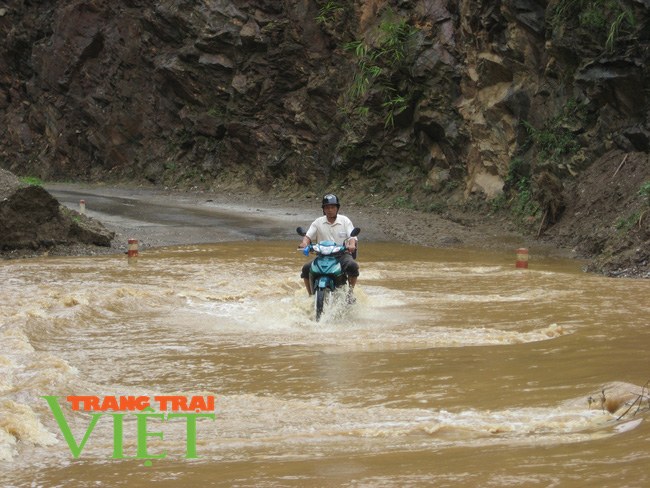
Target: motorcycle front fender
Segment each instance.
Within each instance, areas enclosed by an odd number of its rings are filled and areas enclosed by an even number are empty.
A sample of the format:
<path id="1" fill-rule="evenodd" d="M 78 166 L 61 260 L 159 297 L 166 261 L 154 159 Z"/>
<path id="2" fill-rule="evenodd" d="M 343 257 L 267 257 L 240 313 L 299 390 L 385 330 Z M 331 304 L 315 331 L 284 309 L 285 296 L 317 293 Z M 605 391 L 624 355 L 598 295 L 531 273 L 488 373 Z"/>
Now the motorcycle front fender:
<path id="1" fill-rule="evenodd" d="M 334 281 L 330 278 L 326 276 L 321 276 L 316 280 L 315 284 L 315 288 L 327 288 L 329 287 L 333 292 L 334 290 Z"/>

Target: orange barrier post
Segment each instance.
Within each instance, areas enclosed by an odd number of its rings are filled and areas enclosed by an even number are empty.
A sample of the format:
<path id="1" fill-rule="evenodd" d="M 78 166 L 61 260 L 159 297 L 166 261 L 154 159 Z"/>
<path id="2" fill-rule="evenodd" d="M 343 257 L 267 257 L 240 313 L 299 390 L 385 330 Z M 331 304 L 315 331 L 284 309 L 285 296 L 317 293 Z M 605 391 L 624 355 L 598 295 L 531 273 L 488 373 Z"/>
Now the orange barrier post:
<path id="1" fill-rule="evenodd" d="M 85 200 L 81 199 L 79 203 L 79 211 L 81 214 L 85 214 Z"/>
<path id="2" fill-rule="evenodd" d="M 529 254 L 529 250 L 524 248 L 518 248 L 516 254 L 516 268 L 528 268 Z"/>
<path id="3" fill-rule="evenodd" d="M 138 254 L 138 240 L 136 239 L 128 239 L 128 264 L 134 264 L 137 262 Z"/>

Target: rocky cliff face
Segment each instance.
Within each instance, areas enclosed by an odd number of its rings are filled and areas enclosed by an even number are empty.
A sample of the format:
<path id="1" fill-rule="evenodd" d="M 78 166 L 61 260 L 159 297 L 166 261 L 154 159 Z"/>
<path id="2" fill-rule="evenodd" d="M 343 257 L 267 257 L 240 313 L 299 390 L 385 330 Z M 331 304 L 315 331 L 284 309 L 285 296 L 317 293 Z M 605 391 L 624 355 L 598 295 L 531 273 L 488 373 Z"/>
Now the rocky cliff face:
<path id="1" fill-rule="evenodd" d="M 430 204 L 529 196 L 525 212 L 544 228 L 560 216 L 566 200 L 560 195 L 591 163 L 613 151 L 650 152 L 649 94 L 650 0 L 370 0 L 329 2 L 301 0 L 167 0 L 156 2 L 140 0 L 8 0 L 0 10 L 0 165 L 19 174 L 31 174 L 44 179 L 145 179 L 157 184 L 213 186 L 232 177 L 265 189 L 296 186 L 353 188 L 356 195 L 390 192 L 404 203 L 425 208 Z"/>
<path id="2" fill-rule="evenodd" d="M 0 102 L 5 130 L 1 142 L 2 165 L 19 173 L 29 172 L 44 178 L 145 178 L 157 183 L 209 184 L 227 172 L 242 173 L 262 186 L 281 175 L 296 177 L 302 182 L 323 174 L 328 163 L 328 148 L 336 137 L 336 99 L 342 90 L 340 67 L 346 61 L 329 48 L 331 40 L 314 21 L 317 11 L 312 2 L 146 1 L 75 0 L 68 2 L 46 2 L 9 1 L 2 12 L 3 55 L 0 68 L 4 74 Z"/>
<path id="3" fill-rule="evenodd" d="M 500 193 L 513 160 L 519 156 L 532 166 L 539 162 L 539 147 L 530 144 L 532 131 L 564 130 L 562 136 L 575 139 L 575 150 L 552 168 L 557 177 L 581 171 L 593 158 L 616 146 L 626 150 L 648 151 L 648 1 L 608 2 L 512 0 L 318 2 L 302 0 L 208 0 L 204 1 L 74 0 L 68 2 L 11 0 L 0 11 L 2 42 L 0 105 L 3 129 L 0 147 L 3 167 L 47 178 L 104 178 L 112 174 L 161 182 L 211 183 L 225 171 L 242 172 L 262 186 L 287 176 L 304 185 L 356 171 L 362 176 L 374 176 L 386 184 L 398 173 L 419 173 L 408 179 L 432 183 L 447 169 L 467 193 L 480 192 L 491 198 Z M 396 64 L 379 58 L 388 50 L 383 43 L 391 35 L 405 59 Z M 372 63 L 377 69 L 367 79 L 366 92 L 351 97 L 356 78 Z M 626 12 L 619 29 L 611 46 L 606 47 L 606 37 L 616 17 Z M 364 44 L 372 59 L 344 46 L 355 41 Z M 587 22 L 584 15 L 605 17 Z"/>

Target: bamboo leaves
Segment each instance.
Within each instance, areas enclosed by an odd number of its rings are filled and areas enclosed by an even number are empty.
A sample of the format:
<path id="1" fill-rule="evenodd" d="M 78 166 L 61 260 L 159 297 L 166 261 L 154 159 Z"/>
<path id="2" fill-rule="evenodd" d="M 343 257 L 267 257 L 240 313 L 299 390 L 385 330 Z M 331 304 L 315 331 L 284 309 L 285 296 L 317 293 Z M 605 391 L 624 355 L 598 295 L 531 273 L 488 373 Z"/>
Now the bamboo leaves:
<path id="1" fill-rule="evenodd" d="M 380 23 L 376 30 L 371 33 L 370 40 L 357 39 L 347 43 L 342 47 L 347 51 L 352 53 L 356 62 L 356 71 L 351 85 L 348 92 L 353 99 L 363 99 L 371 88 L 378 88 L 384 101 L 381 105 L 387 112 L 385 118 L 385 127 L 394 127 L 394 117 L 408 108 L 409 96 L 399 91 L 398 86 L 399 77 L 395 76 L 408 62 L 412 53 L 412 39 L 417 29 L 409 25 L 406 19 L 400 18 L 390 8 L 385 10 Z"/>

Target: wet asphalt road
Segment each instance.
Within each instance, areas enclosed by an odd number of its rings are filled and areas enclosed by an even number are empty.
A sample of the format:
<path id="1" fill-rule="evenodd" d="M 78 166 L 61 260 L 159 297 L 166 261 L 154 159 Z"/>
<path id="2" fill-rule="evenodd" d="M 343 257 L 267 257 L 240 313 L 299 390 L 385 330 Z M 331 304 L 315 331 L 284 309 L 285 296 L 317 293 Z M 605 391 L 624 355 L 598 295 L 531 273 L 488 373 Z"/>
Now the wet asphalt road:
<path id="1" fill-rule="evenodd" d="M 195 244 L 239 240 L 300 240 L 294 229 L 299 225 L 308 225 L 313 216 L 306 213 L 302 217 L 294 212 L 279 211 L 236 204 L 217 204 L 208 196 L 172 197 L 153 190 L 106 188 L 77 188 L 73 185 L 47 185 L 47 190 L 62 204 L 69 208 L 79 211 L 79 200 L 85 200 L 86 215 L 100 221 L 107 227 L 123 238 L 139 238 L 142 244 L 150 246 Z"/>

